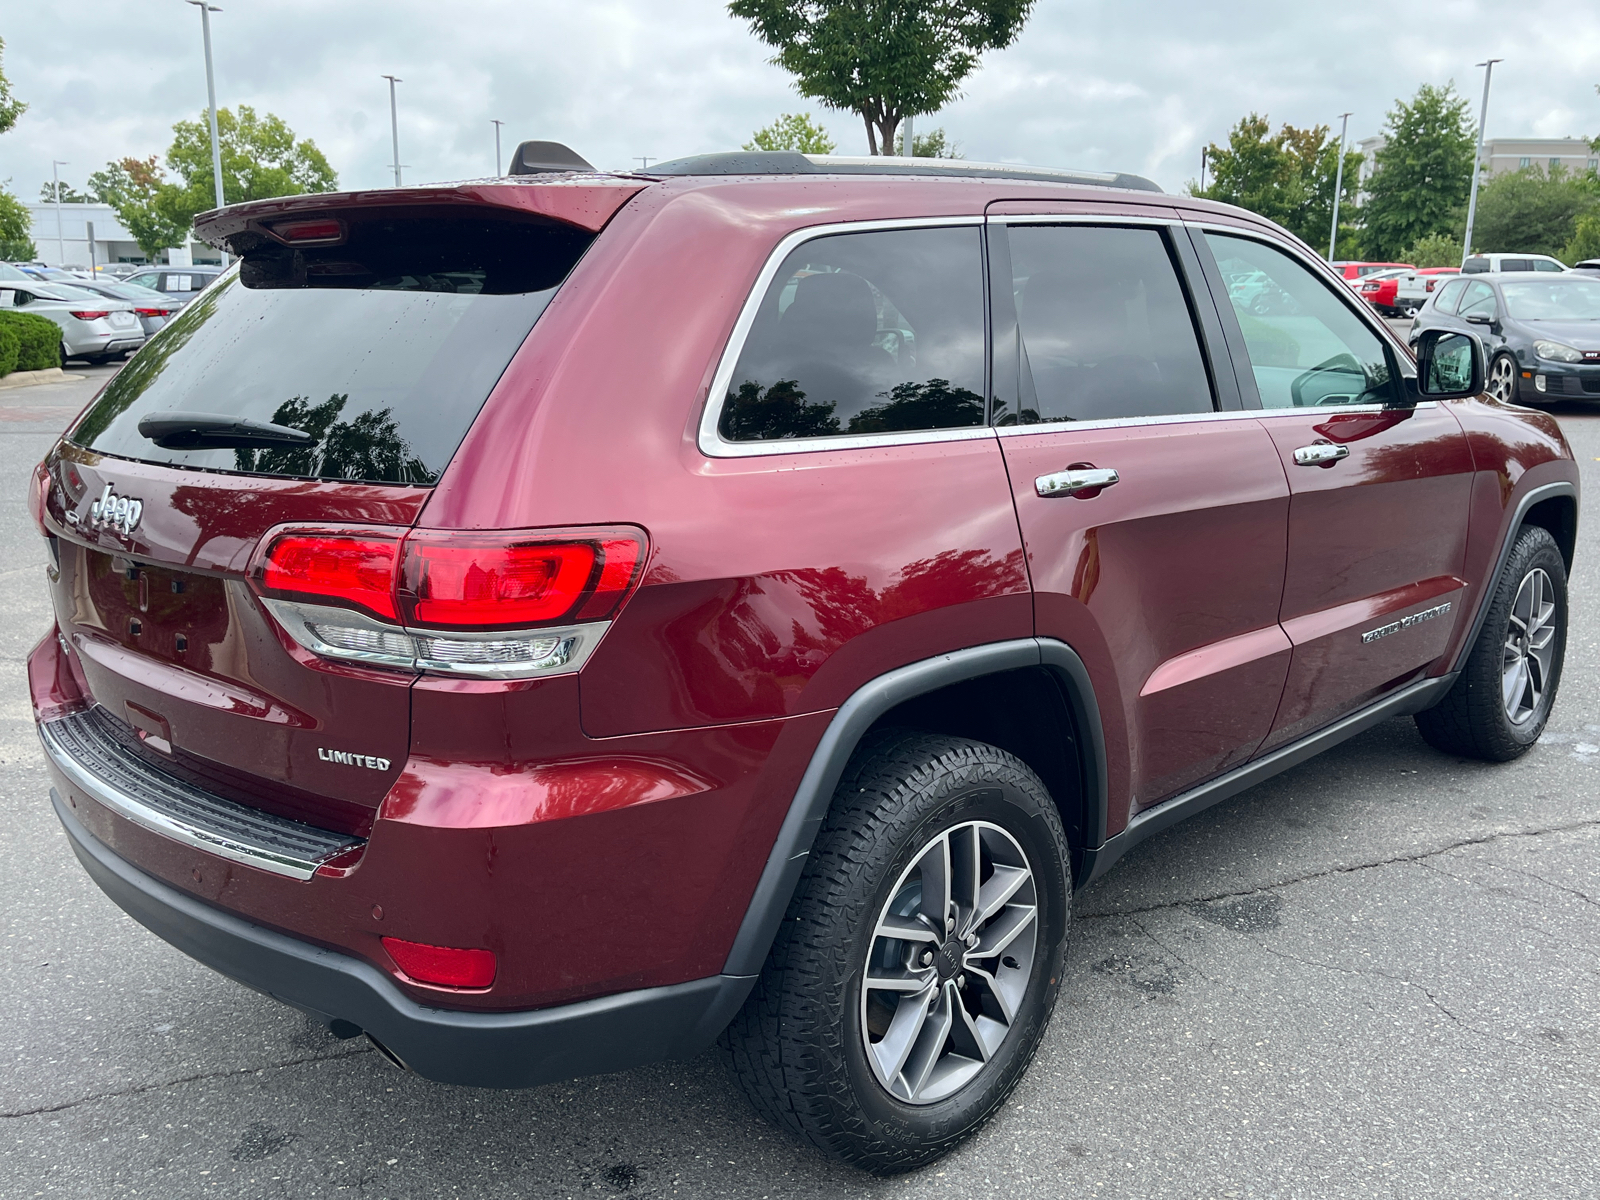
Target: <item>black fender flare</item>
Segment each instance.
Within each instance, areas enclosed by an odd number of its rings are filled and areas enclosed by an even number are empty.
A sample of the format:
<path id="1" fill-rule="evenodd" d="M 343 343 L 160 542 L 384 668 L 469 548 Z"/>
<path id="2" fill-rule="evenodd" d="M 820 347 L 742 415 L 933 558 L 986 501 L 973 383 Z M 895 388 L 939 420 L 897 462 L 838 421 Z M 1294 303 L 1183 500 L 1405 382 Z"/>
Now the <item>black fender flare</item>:
<path id="1" fill-rule="evenodd" d="M 862 737 L 881 716 L 906 701 L 956 683 L 1020 668 L 1045 666 L 1059 679 L 1082 744 L 1091 751 L 1081 764 L 1088 808 L 1084 850 L 1095 850 L 1105 841 L 1107 797 L 1105 744 L 1099 709 L 1087 668 L 1072 647 L 1054 639 L 1022 638 L 957 650 L 903 666 L 872 679 L 856 690 L 838 709 L 823 734 L 800 781 L 722 969 L 723 975 L 751 977 L 759 974 L 831 802 L 840 777 Z"/>

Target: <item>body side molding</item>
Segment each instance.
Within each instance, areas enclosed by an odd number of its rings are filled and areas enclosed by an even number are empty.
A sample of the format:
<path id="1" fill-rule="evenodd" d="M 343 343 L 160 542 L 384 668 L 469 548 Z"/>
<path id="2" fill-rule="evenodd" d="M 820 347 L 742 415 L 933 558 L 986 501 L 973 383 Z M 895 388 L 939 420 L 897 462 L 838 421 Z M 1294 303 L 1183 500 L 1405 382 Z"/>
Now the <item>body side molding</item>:
<path id="1" fill-rule="evenodd" d="M 1094 762 L 1084 764 L 1085 783 L 1091 806 L 1090 831 L 1097 843 L 1105 837 L 1104 742 L 1097 708 L 1086 668 L 1075 652 L 1063 643 L 1049 639 L 1023 638 L 957 650 L 895 669 L 864 684 L 840 706 L 818 744 L 792 800 L 725 963 L 723 973 L 749 977 L 760 972 L 845 766 L 860 740 L 877 719 L 900 703 L 958 682 L 1020 668 L 1045 666 L 1063 679 L 1073 717 L 1094 754 Z"/>

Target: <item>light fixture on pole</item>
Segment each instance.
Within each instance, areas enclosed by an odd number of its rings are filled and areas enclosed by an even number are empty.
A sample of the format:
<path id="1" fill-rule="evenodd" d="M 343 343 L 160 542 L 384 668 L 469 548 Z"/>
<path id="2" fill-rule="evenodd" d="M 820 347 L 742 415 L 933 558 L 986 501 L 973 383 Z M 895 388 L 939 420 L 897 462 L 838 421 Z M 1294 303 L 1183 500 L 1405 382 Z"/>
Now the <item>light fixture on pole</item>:
<path id="1" fill-rule="evenodd" d="M 1338 218 L 1342 187 L 1342 180 L 1348 124 L 1350 113 L 1341 114 L 1342 123 L 1333 200 L 1332 223 L 1328 256 L 1330 262 L 1334 260 L 1338 228 Z"/>
<path id="2" fill-rule="evenodd" d="M 70 165 L 66 160 L 52 160 L 53 197 L 57 220 L 58 266 L 65 267 L 64 243 L 61 208 L 61 189 L 58 171 L 59 165 Z"/>
<path id="3" fill-rule="evenodd" d="M 1493 65 L 1504 60 L 1491 59 L 1476 65 L 1486 68 L 1477 142 L 1472 171 L 1466 229 L 1463 244 L 1462 268 L 1472 251 L 1472 238 L 1481 161 L 1483 156 L 1484 137 Z"/>
<path id="4" fill-rule="evenodd" d="M 497 119 L 490 119 L 495 129 L 495 145 L 496 167 L 495 173 L 497 177 L 502 176 L 501 127 L 505 122 Z"/>
<path id="5" fill-rule="evenodd" d="M 403 80 L 391 75 L 382 75 L 389 83 L 391 106 L 391 121 L 393 145 L 393 160 L 394 182 L 396 187 L 402 186 L 401 166 L 398 143 L 397 107 L 395 85 Z"/>
<path id="6" fill-rule="evenodd" d="M 1209 145 L 1202 148 L 1202 156 L 1200 178 L 1200 193 L 1206 191 L 1206 179 Z"/>
<path id="7" fill-rule="evenodd" d="M 220 152 L 215 83 L 209 21 L 209 13 L 223 11 L 218 7 L 210 5 L 204 0 L 186 0 L 201 11 L 208 97 L 208 112 L 215 199 L 216 207 L 222 208 L 225 204 Z"/>

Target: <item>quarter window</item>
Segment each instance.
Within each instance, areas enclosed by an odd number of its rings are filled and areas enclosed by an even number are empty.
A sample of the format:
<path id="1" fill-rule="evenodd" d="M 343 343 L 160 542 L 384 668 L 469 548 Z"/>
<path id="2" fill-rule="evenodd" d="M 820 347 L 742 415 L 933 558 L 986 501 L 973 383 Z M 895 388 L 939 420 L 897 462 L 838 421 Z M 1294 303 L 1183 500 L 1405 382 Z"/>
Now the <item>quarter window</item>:
<path id="1" fill-rule="evenodd" d="M 723 439 L 740 442 L 969 427 L 984 424 L 984 326 L 980 230 L 975 226 L 830 235 L 807 242 L 787 255 L 768 289 L 735 368 L 718 422 Z"/>
<path id="2" fill-rule="evenodd" d="M 1345 301 L 1306 268 L 1285 253 L 1250 239 L 1210 233 L 1206 236 L 1225 281 L 1254 271 L 1271 283 L 1257 302 L 1229 283 L 1229 299 L 1238 318 L 1263 408 L 1274 409 L 1329 405 L 1391 403 L 1396 399 L 1394 359 L 1384 343 Z"/>
<path id="3" fill-rule="evenodd" d="M 996 421 L 1001 424 L 1073 421 L 1213 412 L 1212 391 L 1189 304 L 1162 231 L 1152 229 L 1018 224 L 1007 229 L 1018 332 L 1011 344 L 996 344 L 996 355 L 1013 356 L 1015 365 L 1004 376 L 1018 380 L 1014 411 L 1006 398 L 997 398 Z"/>

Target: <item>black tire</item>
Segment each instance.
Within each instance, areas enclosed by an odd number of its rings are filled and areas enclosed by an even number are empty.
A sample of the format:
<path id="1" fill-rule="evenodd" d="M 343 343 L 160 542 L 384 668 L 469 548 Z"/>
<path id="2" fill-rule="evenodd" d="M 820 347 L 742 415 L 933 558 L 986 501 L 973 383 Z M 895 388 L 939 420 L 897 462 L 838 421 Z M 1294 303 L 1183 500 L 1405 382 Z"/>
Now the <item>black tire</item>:
<path id="1" fill-rule="evenodd" d="M 1492 357 L 1485 378 L 1485 390 L 1493 397 L 1501 402 L 1515 404 L 1521 402 L 1521 389 L 1519 384 L 1517 362 L 1510 353 L 1501 352 Z M 1500 379 L 1503 371 L 1505 378 L 1503 384 Z M 1498 394 L 1502 387 L 1506 394 Z"/>
<path id="2" fill-rule="evenodd" d="M 1547 722 L 1559 687 L 1566 639 L 1567 613 L 1567 581 L 1564 560 L 1551 534 L 1543 528 L 1528 525 L 1519 532 L 1510 557 L 1496 584 L 1484 624 L 1456 683 L 1436 706 L 1414 717 L 1422 736 L 1437 749 L 1463 757 L 1504 763 L 1520 756 L 1538 739 Z M 1537 571 L 1549 582 L 1553 610 L 1548 623 L 1552 630 L 1548 671 L 1543 671 L 1537 703 L 1527 705 L 1526 715 L 1514 720 L 1503 691 L 1507 646 L 1515 634 L 1512 611 L 1521 592 Z"/>
<path id="3" fill-rule="evenodd" d="M 722 1038 L 734 1074 L 759 1113 L 849 1164 L 880 1174 L 893 1174 L 932 1162 L 976 1130 L 1002 1104 L 1028 1067 L 1047 1026 L 1058 992 L 1070 911 L 1070 859 L 1059 813 L 1040 779 L 1019 759 L 985 743 L 892 729 L 870 736 L 847 767 L 756 988 Z M 880 1082 L 868 1057 L 862 989 L 868 955 L 902 946 L 914 959 L 924 953 L 912 945 L 875 936 L 879 918 L 933 840 L 947 830 L 979 847 L 979 821 L 991 838 L 999 828 L 1032 870 L 1035 930 L 1025 987 L 1012 975 L 1013 1015 L 1002 1038 L 970 1079 L 943 1098 L 909 1104 Z M 954 935 L 947 933 L 934 966 L 920 965 L 936 981 L 930 1004 L 950 995 L 985 1013 L 996 1002 L 957 957 L 963 918 Z M 995 977 L 1019 964 L 1004 955 L 991 963 Z M 999 877 L 990 858 L 978 873 Z M 938 1046 L 955 1047 L 935 1033 Z"/>

